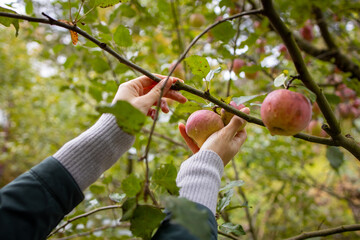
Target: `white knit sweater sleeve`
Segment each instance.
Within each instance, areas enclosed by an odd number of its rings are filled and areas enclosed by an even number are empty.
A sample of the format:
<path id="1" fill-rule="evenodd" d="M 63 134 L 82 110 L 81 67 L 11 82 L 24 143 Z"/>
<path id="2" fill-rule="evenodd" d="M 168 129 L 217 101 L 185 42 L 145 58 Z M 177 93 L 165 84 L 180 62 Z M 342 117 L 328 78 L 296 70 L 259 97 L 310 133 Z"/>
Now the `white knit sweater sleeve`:
<path id="1" fill-rule="evenodd" d="M 135 137 L 122 131 L 117 124 L 114 116 L 110 114 L 103 114 L 93 126 L 74 139 L 66 143 L 61 149 L 56 152 L 53 156 L 56 159 L 68 170 L 82 191 L 98 179 L 102 173 L 112 166 L 120 157 L 124 153 L 134 144 Z"/>
<path id="2" fill-rule="evenodd" d="M 180 189 L 180 197 L 183 197 L 189 200 L 203 205 L 209 208 L 215 215 L 216 209 L 217 200 L 218 192 L 220 187 L 221 179 L 224 169 L 223 163 L 220 157 L 215 152 L 208 150 L 204 151 L 200 151 L 182 163 L 176 180 L 177 184 Z"/>

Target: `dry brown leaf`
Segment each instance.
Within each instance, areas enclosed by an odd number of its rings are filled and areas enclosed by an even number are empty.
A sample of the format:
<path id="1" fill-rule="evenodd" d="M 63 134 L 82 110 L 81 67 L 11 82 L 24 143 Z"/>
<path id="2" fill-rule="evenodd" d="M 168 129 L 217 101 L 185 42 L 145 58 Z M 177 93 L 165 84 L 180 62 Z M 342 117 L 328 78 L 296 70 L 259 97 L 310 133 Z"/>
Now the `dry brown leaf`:
<path id="1" fill-rule="evenodd" d="M 78 42 L 78 33 L 70 30 L 69 29 L 73 45 L 76 45 Z M 59 20 L 57 21 L 62 22 L 72 26 L 73 26 L 75 25 L 71 22 L 66 20 Z"/>

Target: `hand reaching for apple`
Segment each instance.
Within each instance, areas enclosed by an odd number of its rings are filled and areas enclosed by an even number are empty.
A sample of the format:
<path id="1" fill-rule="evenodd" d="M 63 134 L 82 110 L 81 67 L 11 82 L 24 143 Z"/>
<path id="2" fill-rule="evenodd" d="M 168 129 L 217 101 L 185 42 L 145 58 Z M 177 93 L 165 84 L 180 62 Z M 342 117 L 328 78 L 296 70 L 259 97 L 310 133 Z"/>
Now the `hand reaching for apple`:
<path id="1" fill-rule="evenodd" d="M 228 124 L 224 127 L 218 121 L 225 119 L 213 112 L 206 110 L 200 110 L 198 114 L 202 119 L 198 119 L 198 122 L 204 125 L 204 122 L 216 125 L 214 128 L 206 126 L 200 130 L 197 126 L 196 129 L 201 133 L 197 132 L 195 137 L 191 126 L 188 127 L 181 123 L 179 123 L 179 130 L 182 136 L 193 153 L 195 153 L 201 150 L 211 150 L 217 153 L 221 158 L 223 160 L 224 166 L 235 156 L 246 139 L 247 135 L 245 129 L 246 121 L 243 119 L 230 113 L 226 113 L 234 116 L 227 116 L 228 121 L 224 124 Z M 237 106 L 233 101 L 229 104 L 237 108 L 244 113 L 249 114 L 250 110 L 242 105 Z M 217 129 L 215 132 L 205 133 L 210 129 Z M 188 126 L 189 119 L 192 121 L 189 116 L 187 124 Z M 189 125 L 193 125 L 195 123 L 190 123 Z M 189 132 L 192 137 L 189 136 Z"/>
<path id="2" fill-rule="evenodd" d="M 120 85 L 116 94 L 113 100 L 113 103 L 120 100 L 124 100 L 128 102 L 145 114 L 154 118 L 156 110 L 151 108 L 154 105 L 156 105 L 160 95 L 162 87 L 165 81 L 166 76 L 155 74 L 155 75 L 163 80 L 158 83 L 156 82 L 146 76 L 142 76 L 127 82 Z M 177 78 L 171 77 L 168 81 L 164 89 L 164 97 L 172 99 L 181 103 L 185 103 L 187 100 L 179 91 L 170 90 L 171 85 L 178 81 L 184 82 L 182 80 Z M 166 113 L 168 113 L 169 109 L 165 100 L 161 98 L 161 110 Z"/>

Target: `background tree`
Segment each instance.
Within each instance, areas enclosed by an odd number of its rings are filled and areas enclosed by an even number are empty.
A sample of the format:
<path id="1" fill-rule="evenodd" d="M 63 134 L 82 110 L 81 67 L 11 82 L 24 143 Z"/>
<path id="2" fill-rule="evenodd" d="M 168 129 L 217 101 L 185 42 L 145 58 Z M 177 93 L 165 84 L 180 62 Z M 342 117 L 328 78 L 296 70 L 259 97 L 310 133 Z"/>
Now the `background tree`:
<path id="1" fill-rule="evenodd" d="M 0 168 L 1 184 L 5 185 L 19 174 L 53 153 L 63 144 L 83 131 L 95 122 L 103 106 L 111 102 L 118 85 L 141 74 L 153 77 L 151 71 L 167 75 L 175 67 L 177 60 L 185 59 L 172 75 L 184 78 L 185 84 L 175 85 L 191 100 L 182 106 L 170 102 L 171 114 L 159 116 L 155 124 L 147 120 L 133 147 L 85 193 L 86 198 L 59 227 L 51 238 L 119 239 L 148 238 L 152 232 L 144 232 L 145 227 L 131 211 L 134 207 L 142 220 L 160 212 L 159 205 L 169 202 L 169 195 L 178 195 L 174 180 L 179 164 L 191 154 L 178 134 L 177 123 L 186 121 L 191 112 L 220 106 L 248 120 L 248 139 L 242 150 L 225 170 L 223 181 L 224 187 L 219 195 L 218 216 L 220 239 L 281 239 L 300 234 L 295 240 L 332 233 L 338 239 L 353 239 L 359 237 L 360 208 L 359 193 L 359 146 L 360 116 L 359 31 L 358 10 L 360 6 L 357 1 L 297 1 L 290 3 L 284 0 L 270 1 L 234 0 L 208 1 L 119 1 L 102 0 L 78 1 L 38 1 L 24 0 L 0 7 L 0 23 L 7 27 L 12 25 L 16 30 L 1 28 L 0 43 L 0 94 Z M 290 90 L 301 92 L 314 102 L 312 123 L 305 132 L 291 137 L 271 136 L 260 120 L 260 106 L 267 93 L 284 85 L 290 86 Z M 251 108 L 250 116 L 245 115 L 228 105 L 231 99 Z M 186 202 L 171 200 L 177 208 L 186 207 Z M 154 219 L 151 223 L 155 229 L 160 220 Z M 329 138 L 320 130 L 322 125 Z M 215 77 L 207 76 L 210 69 Z"/>

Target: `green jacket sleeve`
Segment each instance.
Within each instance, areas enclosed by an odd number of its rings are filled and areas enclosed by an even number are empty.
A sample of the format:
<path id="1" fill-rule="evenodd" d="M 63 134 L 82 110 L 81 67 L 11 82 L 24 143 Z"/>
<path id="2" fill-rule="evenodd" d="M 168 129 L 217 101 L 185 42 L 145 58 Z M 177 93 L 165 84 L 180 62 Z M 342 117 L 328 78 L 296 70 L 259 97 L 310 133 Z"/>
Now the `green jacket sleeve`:
<path id="1" fill-rule="evenodd" d="M 45 239 L 52 229 L 56 227 L 63 217 L 82 201 L 84 197 L 81 191 L 71 175 L 55 158 L 49 157 L 29 171 L 23 174 L 7 185 L 0 190 L 0 239 L 14 240 L 19 239 L 25 240 L 30 239 Z"/>
<path id="2" fill-rule="evenodd" d="M 200 240 L 200 239 L 192 235 L 186 228 L 179 224 L 174 223 L 171 219 L 171 212 L 168 212 L 166 217 L 163 221 L 155 234 L 152 239 L 153 240 L 185 240 L 183 239 L 190 240 Z M 196 203 L 198 208 L 201 210 L 204 209 L 208 212 L 208 223 L 210 227 L 210 236 L 209 240 L 217 240 L 217 223 L 215 218 L 211 210 L 204 206 L 200 204 Z"/>

